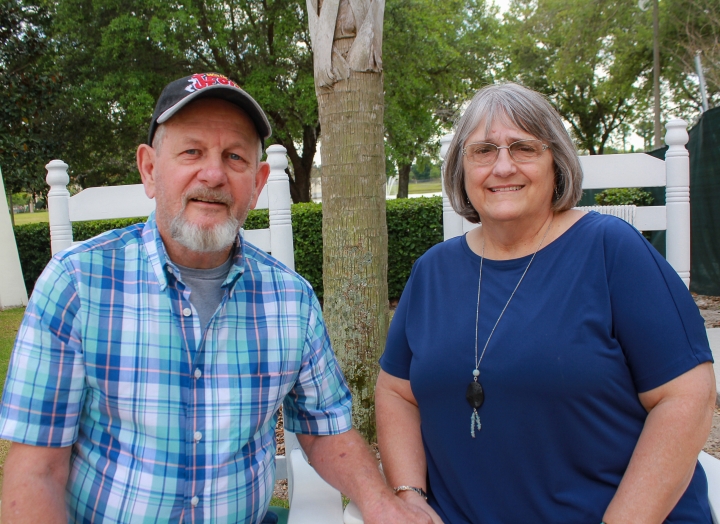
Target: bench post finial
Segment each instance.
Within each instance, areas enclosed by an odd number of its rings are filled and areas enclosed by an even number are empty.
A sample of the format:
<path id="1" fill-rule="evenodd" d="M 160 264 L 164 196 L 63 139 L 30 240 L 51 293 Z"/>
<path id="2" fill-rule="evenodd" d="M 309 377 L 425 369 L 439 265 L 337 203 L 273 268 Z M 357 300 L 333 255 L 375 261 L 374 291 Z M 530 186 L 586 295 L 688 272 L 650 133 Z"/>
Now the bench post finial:
<path id="1" fill-rule="evenodd" d="M 667 220 L 666 245 L 666 259 L 677 272 L 689 288 L 690 280 L 690 189 L 689 154 L 685 146 L 689 139 L 686 121 L 679 119 L 673 119 L 666 124 L 667 131 L 665 141 L 669 148 L 666 154 L 666 198 Z"/>
<path id="2" fill-rule="evenodd" d="M 53 160 L 45 166 L 47 170 L 46 182 L 50 187 L 47 200 L 51 241 L 51 251 L 53 255 L 58 252 L 71 246 L 73 239 L 72 228 L 69 216 L 69 202 L 70 196 L 67 186 L 69 182 L 68 165 L 61 160 Z"/>
<path id="3" fill-rule="evenodd" d="M 271 167 L 268 183 L 268 199 L 270 234 L 271 255 L 294 271 L 294 250 L 292 233 L 291 204 L 289 189 L 289 180 L 286 171 L 288 164 L 286 153 L 286 148 L 278 144 L 274 144 L 267 148 L 267 161 Z"/>

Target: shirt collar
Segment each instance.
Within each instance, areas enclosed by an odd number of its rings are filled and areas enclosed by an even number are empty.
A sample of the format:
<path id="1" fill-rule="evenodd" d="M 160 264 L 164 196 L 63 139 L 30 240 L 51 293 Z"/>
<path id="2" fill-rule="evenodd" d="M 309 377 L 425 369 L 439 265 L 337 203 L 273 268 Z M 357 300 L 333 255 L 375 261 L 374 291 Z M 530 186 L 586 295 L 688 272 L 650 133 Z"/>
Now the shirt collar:
<path id="1" fill-rule="evenodd" d="M 155 216 L 155 210 L 149 216 L 143 229 L 142 236 L 144 246 L 147 253 L 150 264 L 155 274 L 161 289 L 164 291 L 168 285 L 168 268 L 171 268 L 174 273 L 180 275 L 179 269 L 167 255 L 162 239 L 157 228 L 157 224 Z M 233 265 L 230 270 L 227 277 L 221 287 L 232 286 L 245 271 L 245 245 L 241 235 L 238 235 L 238 239 L 235 244 L 233 255 Z"/>

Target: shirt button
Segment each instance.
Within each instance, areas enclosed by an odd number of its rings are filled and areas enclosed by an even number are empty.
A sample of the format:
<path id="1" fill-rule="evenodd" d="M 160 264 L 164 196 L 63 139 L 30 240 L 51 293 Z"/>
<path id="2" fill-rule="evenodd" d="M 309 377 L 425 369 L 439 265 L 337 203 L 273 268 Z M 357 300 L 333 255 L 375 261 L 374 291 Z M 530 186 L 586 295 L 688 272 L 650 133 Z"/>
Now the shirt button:
<path id="1" fill-rule="evenodd" d="M 199 504 L 199 497 L 195 496 L 193 498 L 192 496 L 191 503 L 194 508 L 195 507 Z"/>
<path id="2" fill-rule="evenodd" d="M 198 431 L 194 433 L 194 439 L 196 443 L 202 439 L 202 433 Z"/>
<path id="3" fill-rule="evenodd" d="M 173 274 L 173 268 L 169 266 L 167 268 L 168 273 Z"/>
<path id="4" fill-rule="evenodd" d="M 191 316 L 192 312 L 190 308 L 184 308 L 182 312 L 185 317 Z"/>
<path id="5" fill-rule="evenodd" d="M 200 369 L 199 368 L 195 370 L 194 375 L 195 378 L 198 379 L 202 376 L 202 373 Z"/>

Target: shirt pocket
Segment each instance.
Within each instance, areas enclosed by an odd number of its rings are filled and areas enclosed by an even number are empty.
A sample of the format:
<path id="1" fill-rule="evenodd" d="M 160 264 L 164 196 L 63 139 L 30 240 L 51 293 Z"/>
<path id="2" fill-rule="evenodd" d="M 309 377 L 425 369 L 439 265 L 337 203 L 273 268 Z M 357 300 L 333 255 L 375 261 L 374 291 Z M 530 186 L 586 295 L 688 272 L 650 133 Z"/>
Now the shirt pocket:
<path id="1" fill-rule="evenodd" d="M 217 431 L 222 442 L 223 434 L 227 436 L 230 452 L 247 452 L 253 449 L 267 448 L 273 440 L 277 413 L 285 397 L 293 387 L 297 373 L 287 372 L 260 374 L 240 374 L 227 377 L 227 402 L 218 403 L 219 414 Z"/>

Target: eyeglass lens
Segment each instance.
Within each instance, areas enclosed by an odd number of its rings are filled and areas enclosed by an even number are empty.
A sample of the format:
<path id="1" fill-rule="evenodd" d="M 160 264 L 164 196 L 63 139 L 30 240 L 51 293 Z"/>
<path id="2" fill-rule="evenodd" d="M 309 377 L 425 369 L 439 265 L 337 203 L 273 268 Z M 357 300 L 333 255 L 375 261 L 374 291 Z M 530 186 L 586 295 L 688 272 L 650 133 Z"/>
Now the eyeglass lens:
<path id="1" fill-rule="evenodd" d="M 499 149 L 507 148 L 512 158 L 518 162 L 530 162 L 539 158 L 544 150 L 544 144 L 539 140 L 522 140 L 513 143 L 508 146 L 500 146 L 490 143 L 481 142 L 470 144 L 465 147 L 465 154 L 470 162 L 475 164 L 486 165 L 494 162 L 497 158 L 499 153 Z"/>

